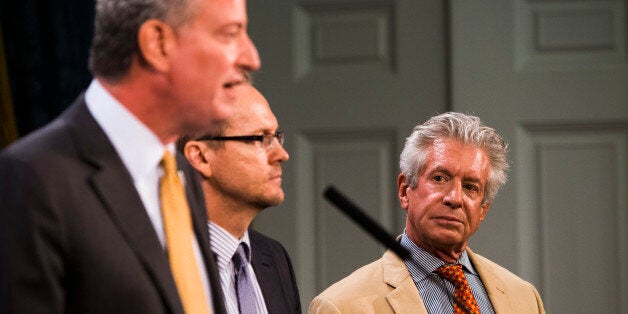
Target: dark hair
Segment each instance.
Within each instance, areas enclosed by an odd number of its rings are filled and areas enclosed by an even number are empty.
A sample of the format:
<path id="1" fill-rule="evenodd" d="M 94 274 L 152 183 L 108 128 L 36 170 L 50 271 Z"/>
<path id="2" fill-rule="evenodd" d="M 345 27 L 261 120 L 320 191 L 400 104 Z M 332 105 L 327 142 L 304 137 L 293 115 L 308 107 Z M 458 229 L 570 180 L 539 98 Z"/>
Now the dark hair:
<path id="1" fill-rule="evenodd" d="M 189 5 L 193 0 L 97 0 L 94 26 L 94 34 L 90 50 L 89 63 L 89 68 L 94 76 L 98 76 L 110 81 L 116 81 L 125 75 L 128 71 L 133 57 L 138 51 L 137 37 L 139 28 L 148 19 L 158 19 L 177 27 L 188 19 Z"/>

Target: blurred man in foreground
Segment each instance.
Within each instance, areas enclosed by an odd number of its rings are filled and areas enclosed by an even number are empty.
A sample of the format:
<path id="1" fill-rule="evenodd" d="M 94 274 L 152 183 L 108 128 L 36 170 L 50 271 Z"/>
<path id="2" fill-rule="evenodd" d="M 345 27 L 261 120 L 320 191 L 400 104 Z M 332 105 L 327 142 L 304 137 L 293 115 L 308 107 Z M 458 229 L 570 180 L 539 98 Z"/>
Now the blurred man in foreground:
<path id="1" fill-rule="evenodd" d="M 56 120 L 6 149 L 0 155 L 0 313 L 224 313 L 224 304 L 206 227 L 206 215 L 199 184 L 185 159 L 175 160 L 174 141 L 179 135 L 200 130 L 230 117 L 240 84 L 246 81 L 247 72 L 260 68 L 259 56 L 246 31 L 247 19 L 245 0 L 98 0 L 96 5 L 95 28 L 89 63 L 94 79 L 88 89 Z"/>

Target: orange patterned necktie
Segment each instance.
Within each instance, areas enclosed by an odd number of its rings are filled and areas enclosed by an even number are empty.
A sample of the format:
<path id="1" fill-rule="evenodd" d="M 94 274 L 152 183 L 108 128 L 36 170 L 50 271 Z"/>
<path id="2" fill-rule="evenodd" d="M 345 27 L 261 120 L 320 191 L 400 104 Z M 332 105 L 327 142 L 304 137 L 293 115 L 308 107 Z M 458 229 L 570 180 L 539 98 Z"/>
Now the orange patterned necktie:
<path id="1" fill-rule="evenodd" d="M 436 269 L 434 272 L 444 279 L 454 284 L 455 288 L 454 314 L 460 314 L 467 313 L 478 314 L 480 313 L 479 308 L 471 292 L 470 287 L 463 272 L 461 264 L 456 264 L 454 265 L 444 265 Z"/>
<path id="2" fill-rule="evenodd" d="M 179 177 L 175 158 L 166 150 L 161 163 L 164 173 L 160 181 L 160 200 L 169 258 L 170 266 L 185 313 L 191 314 L 204 313 L 210 313 L 205 291 L 203 286 L 193 248 L 193 233 L 191 216 L 184 189 Z"/>

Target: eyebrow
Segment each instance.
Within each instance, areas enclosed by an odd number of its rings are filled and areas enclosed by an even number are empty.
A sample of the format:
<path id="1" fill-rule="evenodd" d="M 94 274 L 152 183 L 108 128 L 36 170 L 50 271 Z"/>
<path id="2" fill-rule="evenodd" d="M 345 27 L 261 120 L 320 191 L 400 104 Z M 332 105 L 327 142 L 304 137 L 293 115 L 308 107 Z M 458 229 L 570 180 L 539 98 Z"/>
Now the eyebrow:
<path id="1" fill-rule="evenodd" d="M 439 172 L 446 174 L 446 175 L 450 176 L 452 175 L 451 172 L 444 168 L 440 166 L 439 166 L 428 172 L 428 174 L 432 175 L 433 174 Z"/>
<path id="2" fill-rule="evenodd" d="M 269 133 L 274 133 L 280 130 L 279 128 L 265 127 L 261 127 L 257 128 L 250 132 L 258 133 L 256 132 Z"/>
<path id="3" fill-rule="evenodd" d="M 429 175 L 439 172 L 446 174 L 448 176 L 453 176 L 451 172 L 445 168 L 441 166 L 437 166 L 436 168 L 431 171 L 428 172 Z M 483 183 L 481 179 L 476 177 L 471 177 L 464 175 L 463 176 L 463 182 Z"/>

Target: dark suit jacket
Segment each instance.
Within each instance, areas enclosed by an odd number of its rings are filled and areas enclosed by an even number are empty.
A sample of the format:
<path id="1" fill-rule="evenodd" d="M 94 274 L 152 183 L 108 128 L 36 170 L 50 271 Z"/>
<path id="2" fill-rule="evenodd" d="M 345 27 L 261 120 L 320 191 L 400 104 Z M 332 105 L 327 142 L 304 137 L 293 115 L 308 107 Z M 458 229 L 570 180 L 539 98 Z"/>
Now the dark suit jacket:
<path id="1" fill-rule="evenodd" d="M 249 233 L 251 244 L 252 258 L 251 263 L 255 272 L 256 277 L 262 291 L 267 309 L 269 313 L 301 313 L 301 307 L 298 289 L 291 261 L 284 247 L 277 241 L 265 236 L 260 233 L 250 229 Z"/>
<path id="2" fill-rule="evenodd" d="M 0 153 L 0 313 L 184 313 L 170 269 L 168 260 L 129 174 L 104 132 L 89 113 L 82 95 L 74 104 L 53 122 Z M 212 297 L 217 313 L 225 312 L 215 261 L 210 249 L 203 198 L 198 180 L 185 159 L 178 155 L 180 166 L 187 176 L 186 191 L 191 210 L 195 233 L 205 262 L 212 291 Z"/>

